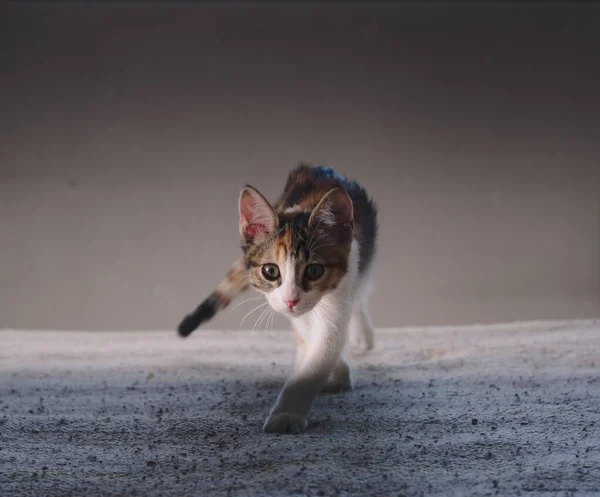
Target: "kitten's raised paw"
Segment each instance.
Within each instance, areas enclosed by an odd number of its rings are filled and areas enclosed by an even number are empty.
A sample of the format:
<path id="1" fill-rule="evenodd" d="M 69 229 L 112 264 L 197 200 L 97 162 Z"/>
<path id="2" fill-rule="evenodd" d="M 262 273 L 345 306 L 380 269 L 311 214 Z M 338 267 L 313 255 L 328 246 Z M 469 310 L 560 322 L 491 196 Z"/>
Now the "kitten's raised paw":
<path id="1" fill-rule="evenodd" d="M 298 414 L 290 413 L 277 413 L 269 416 L 266 421 L 263 427 L 263 432 L 269 433 L 297 434 L 303 432 L 306 428 L 308 423 L 306 417 Z"/>

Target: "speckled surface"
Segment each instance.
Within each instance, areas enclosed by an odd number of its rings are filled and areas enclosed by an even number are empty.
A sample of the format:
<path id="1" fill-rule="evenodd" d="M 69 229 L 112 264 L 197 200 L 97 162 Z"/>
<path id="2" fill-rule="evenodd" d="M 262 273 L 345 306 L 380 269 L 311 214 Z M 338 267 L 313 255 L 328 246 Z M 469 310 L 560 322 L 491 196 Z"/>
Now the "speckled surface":
<path id="1" fill-rule="evenodd" d="M 339 495 L 390 496 L 539 496 L 600 495 L 600 322 L 582 321 L 563 323 L 532 323 L 481 327 L 379 330 L 376 349 L 367 355 L 351 357 L 357 389 L 347 394 L 319 396 L 311 415 L 308 432 L 300 435 L 264 435 L 261 425 L 294 361 L 293 339 L 289 332 L 256 333 L 199 331 L 184 341 L 171 332 L 99 333 L 23 331 L 0 331 L 0 494 L 4 496 L 234 496 Z"/>

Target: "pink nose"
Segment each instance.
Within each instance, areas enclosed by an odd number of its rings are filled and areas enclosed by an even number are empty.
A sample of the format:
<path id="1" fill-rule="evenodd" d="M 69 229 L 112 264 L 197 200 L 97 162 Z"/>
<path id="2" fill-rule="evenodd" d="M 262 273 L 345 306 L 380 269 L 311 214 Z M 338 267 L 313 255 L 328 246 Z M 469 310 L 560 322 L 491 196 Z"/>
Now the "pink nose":
<path id="1" fill-rule="evenodd" d="M 288 307 L 289 309 L 293 309 L 299 301 L 299 299 L 297 300 L 286 300 L 285 303 Z"/>

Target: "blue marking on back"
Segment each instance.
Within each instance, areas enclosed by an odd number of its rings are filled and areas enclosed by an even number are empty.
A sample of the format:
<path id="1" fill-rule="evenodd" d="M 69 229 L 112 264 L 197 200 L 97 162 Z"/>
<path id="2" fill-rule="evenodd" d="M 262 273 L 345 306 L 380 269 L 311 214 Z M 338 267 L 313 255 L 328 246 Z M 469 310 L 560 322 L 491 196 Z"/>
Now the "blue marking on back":
<path id="1" fill-rule="evenodd" d="M 336 172 L 332 167 L 324 165 L 320 165 L 313 168 L 314 170 L 314 177 L 318 178 L 323 177 L 333 179 L 339 182 L 343 185 L 348 189 L 354 189 L 356 186 L 355 182 L 348 179 Z"/>

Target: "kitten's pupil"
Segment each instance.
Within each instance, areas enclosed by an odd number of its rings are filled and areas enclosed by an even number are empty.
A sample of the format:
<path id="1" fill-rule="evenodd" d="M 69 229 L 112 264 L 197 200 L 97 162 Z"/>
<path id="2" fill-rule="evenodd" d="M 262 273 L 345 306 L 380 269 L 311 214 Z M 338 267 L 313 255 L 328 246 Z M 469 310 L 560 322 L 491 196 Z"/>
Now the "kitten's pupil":
<path id="1" fill-rule="evenodd" d="M 263 265 L 261 270 L 264 277 L 268 280 L 272 281 L 276 280 L 279 276 L 279 268 L 274 264 L 267 264 Z"/>
<path id="2" fill-rule="evenodd" d="M 311 264 L 307 266 L 306 271 L 306 275 L 309 280 L 315 280 L 319 278 L 323 275 L 324 271 L 324 266 L 320 264 Z"/>

